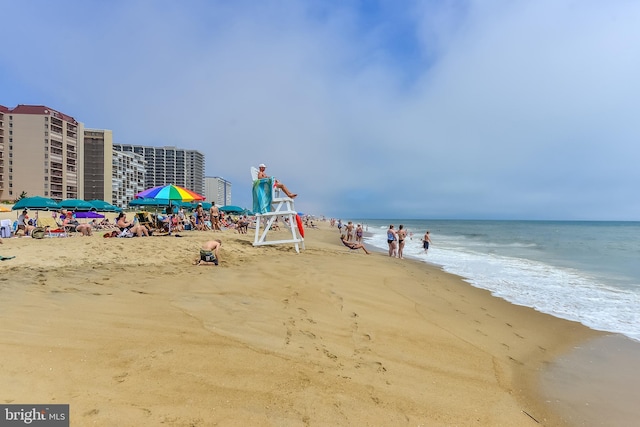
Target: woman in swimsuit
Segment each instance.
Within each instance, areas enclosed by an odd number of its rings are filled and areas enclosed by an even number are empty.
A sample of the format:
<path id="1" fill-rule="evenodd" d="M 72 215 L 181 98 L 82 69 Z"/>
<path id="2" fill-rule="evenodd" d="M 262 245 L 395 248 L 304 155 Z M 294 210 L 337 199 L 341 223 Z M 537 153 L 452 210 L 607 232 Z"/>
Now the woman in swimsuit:
<path id="1" fill-rule="evenodd" d="M 396 253 L 396 245 L 397 235 L 393 225 L 390 225 L 388 230 L 387 231 L 387 240 L 389 247 L 389 255 L 390 257 L 394 257 Z"/>
<path id="2" fill-rule="evenodd" d="M 403 257 L 403 249 L 405 244 L 404 242 L 406 238 L 407 233 L 405 229 L 403 229 L 402 223 L 399 227 L 397 234 L 398 240 L 398 258 L 402 259 Z"/>
<path id="3" fill-rule="evenodd" d="M 366 254 L 370 254 L 370 253 L 365 247 L 363 244 L 354 242 L 349 242 L 344 239 L 346 239 L 345 235 L 341 235 L 341 239 L 344 245 L 353 250 L 362 249 Z"/>
<path id="4" fill-rule="evenodd" d="M 135 224 L 126 220 L 126 214 L 122 211 L 116 219 L 116 224 L 121 232 L 127 229 L 132 233 L 140 237 L 145 236 L 149 236 L 149 232 L 145 226 L 140 224 Z"/>

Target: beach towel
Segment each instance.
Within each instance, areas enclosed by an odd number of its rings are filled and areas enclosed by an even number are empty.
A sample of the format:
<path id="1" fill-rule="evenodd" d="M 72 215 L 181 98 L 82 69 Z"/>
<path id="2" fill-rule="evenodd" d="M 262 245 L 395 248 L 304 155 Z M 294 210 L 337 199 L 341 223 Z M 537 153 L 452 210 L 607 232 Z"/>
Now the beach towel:
<path id="1" fill-rule="evenodd" d="M 271 211 L 272 195 L 273 190 L 274 178 L 270 177 L 271 178 L 258 179 L 253 182 L 253 212 L 257 214 L 263 214 Z"/>
<path id="2" fill-rule="evenodd" d="M 15 256 L 11 256 L 9 257 L 1 256 L 0 254 L 0 261 L 10 260 L 11 259 L 15 258 Z"/>

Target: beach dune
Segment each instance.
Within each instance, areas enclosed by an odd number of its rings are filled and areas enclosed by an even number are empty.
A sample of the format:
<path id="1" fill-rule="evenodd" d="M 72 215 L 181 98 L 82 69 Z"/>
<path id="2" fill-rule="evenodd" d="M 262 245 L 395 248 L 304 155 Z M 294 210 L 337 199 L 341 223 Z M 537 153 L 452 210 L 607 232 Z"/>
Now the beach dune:
<path id="1" fill-rule="evenodd" d="M 536 393 L 538 371 L 561 352 L 596 333 L 581 325 L 510 304 L 424 263 L 393 259 L 381 253 L 352 253 L 340 243 L 337 231 L 322 223 L 320 229 L 306 230 L 306 249 L 298 255 L 291 245 L 252 247 L 252 234 L 189 232 L 177 237 L 105 239 L 100 236 L 34 239 L 26 238 L 5 239 L 0 251 L 17 257 L 0 264 L 0 316 L 1 320 L 0 397 L 4 403 L 70 403 L 71 425 L 166 425 L 175 426 L 250 425 L 296 426 L 311 425 L 396 425 L 463 426 L 564 425 L 561 418 L 549 410 Z M 221 266 L 192 266 L 201 243 L 214 237 L 223 239 Z"/>

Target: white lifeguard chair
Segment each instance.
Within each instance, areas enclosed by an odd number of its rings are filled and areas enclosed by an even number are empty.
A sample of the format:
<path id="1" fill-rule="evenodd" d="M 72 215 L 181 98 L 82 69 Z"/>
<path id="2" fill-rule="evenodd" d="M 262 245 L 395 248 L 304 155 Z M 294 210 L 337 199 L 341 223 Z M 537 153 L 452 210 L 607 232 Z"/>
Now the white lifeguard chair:
<path id="1" fill-rule="evenodd" d="M 284 244 L 288 244 L 293 243 L 297 253 L 300 253 L 300 246 L 304 249 L 304 240 L 301 222 L 294 205 L 294 200 L 288 197 L 280 197 L 280 191 L 274 186 L 275 180 L 273 177 L 264 179 L 258 179 L 258 171 L 255 167 L 251 167 L 251 173 L 253 184 L 254 212 L 256 216 L 256 223 L 255 236 L 253 246 Z M 275 240 L 267 240 L 267 236 L 274 222 L 278 216 L 288 219 L 289 228 L 291 232 L 291 238 Z M 261 206 L 261 209 L 256 210 L 256 206 Z"/>

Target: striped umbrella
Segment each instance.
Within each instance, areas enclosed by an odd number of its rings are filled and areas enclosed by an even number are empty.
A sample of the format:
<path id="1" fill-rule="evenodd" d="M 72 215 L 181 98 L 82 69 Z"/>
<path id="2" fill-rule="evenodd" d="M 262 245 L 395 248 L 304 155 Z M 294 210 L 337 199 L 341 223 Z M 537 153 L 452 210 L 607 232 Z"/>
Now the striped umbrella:
<path id="1" fill-rule="evenodd" d="M 162 199 L 172 201 L 176 201 L 187 202 L 196 200 L 201 201 L 206 198 L 190 190 L 171 184 L 167 185 L 150 188 L 135 195 L 136 199 L 143 198 Z"/>

